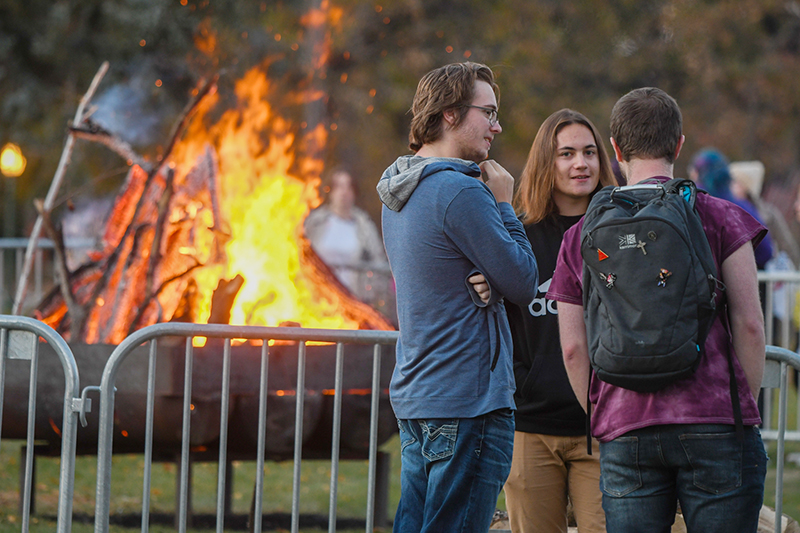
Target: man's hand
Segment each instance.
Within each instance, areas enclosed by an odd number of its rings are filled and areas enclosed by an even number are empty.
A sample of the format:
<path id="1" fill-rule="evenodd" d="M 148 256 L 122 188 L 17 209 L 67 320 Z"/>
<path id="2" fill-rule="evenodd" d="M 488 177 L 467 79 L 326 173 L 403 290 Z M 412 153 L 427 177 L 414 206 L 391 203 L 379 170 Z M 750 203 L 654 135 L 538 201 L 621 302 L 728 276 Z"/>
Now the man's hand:
<path id="1" fill-rule="evenodd" d="M 504 202 L 511 203 L 514 189 L 514 178 L 500 164 L 493 160 L 487 160 L 479 163 L 482 173 L 482 179 L 490 189 L 498 203 Z"/>
<path id="2" fill-rule="evenodd" d="M 478 273 L 467 278 L 467 281 L 472 284 L 475 291 L 479 296 L 482 302 L 488 303 L 490 298 L 491 292 L 487 281 L 483 274 Z"/>

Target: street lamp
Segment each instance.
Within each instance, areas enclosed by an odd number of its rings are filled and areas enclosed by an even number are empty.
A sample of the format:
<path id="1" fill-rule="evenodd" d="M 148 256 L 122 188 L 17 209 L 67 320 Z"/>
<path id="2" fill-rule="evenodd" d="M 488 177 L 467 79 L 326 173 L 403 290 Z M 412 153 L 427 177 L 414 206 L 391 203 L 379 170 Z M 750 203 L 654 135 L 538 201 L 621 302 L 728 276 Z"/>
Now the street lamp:
<path id="1" fill-rule="evenodd" d="M 14 178 L 19 177 L 24 172 L 27 162 L 19 146 L 13 143 L 7 143 L 0 152 L 0 172 L 4 176 L 10 179 L 5 180 L 6 188 L 5 192 L 6 200 L 3 233 L 5 237 L 14 237 L 14 233 L 16 213 L 16 181 Z"/>

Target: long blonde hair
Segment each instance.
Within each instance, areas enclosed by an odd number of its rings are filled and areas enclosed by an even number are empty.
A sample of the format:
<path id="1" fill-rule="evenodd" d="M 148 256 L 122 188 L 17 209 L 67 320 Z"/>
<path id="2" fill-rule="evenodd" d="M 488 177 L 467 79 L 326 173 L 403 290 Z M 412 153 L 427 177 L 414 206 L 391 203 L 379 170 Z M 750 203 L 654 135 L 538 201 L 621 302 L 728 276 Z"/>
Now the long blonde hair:
<path id="1" fill-rule="evenodd" d="M 525 224 L 538 223 L 558 210 L 552 197 L 556 176 L 555 160 L 557 148 L 557 136 L 564 127 L 573 124 L 579 124 L 586 127 L 592 132 L 597 148 L 600 166 L 599 171 L 599 182 L 595 192 L 604 186 L 616 184 L 607 152 L 597 129 L 589 119 L 579 112 L 564 108 L 550 115 L 541 125 L 533 142 L 514 197 L 513 205 Z"/>

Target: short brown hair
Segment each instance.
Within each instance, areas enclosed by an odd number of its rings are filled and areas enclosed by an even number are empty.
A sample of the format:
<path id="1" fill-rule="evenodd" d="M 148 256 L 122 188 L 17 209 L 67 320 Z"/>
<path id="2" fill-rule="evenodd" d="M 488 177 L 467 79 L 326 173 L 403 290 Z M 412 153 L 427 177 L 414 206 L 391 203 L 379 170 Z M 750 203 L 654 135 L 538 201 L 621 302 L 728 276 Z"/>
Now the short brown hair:
<path id="1" fill-rule="evenodd" d="M 633 158 L 644 159 L 664 159 L 673 164 L 682 133 L 682 117 L 680 109 L 675 99 L 662 90 L 654 87 L 645 87 L 631 91 L 619 99 L 612 109 L 610 125 L 611 135 L 619 148 L 625 161 L 629 161 Z"/>
<path id="2" fill-rule="evenodd" d="M 494 80 L 494 74 L 490 68 L 482 64 L 470 62 L 445 65 L 429 72 L 419 81 L 411 110 L 413 116 L 409 136 L 409 148 L 416 153 L 423 145 L 437 141 L 443 133 L 443 112 L 449 109 L 458 108 L 455 125 L 459 124 L 468 110 L 465 106 L 470 104 L 474 97 L 476 81 L 483 81 L 490 84 L 499 103 L 499 89 Z"/>
<path id="3" fill-rule="evenodd" d="M 600 135 L 593 123 L 581 113 L 570 109 L 561 109 L 548 117 L 541 125 L 532 144 L 526 164 L 521 175 L 514 199 L 514 208 L 520 213 L 525 224 L 536 223 L 557 212 L 557 207 L 552 198 L 552 192 L 555 186 L 556 174 L 556 152 L 558 148 L 557 136 L 565 126 L 579 124 L 586 127 L 592 132 L 597 148 L 599 160 L 599 180 L 597 191 L 604 186 L 616 184 L 610 164 L 609 157 Z"/>

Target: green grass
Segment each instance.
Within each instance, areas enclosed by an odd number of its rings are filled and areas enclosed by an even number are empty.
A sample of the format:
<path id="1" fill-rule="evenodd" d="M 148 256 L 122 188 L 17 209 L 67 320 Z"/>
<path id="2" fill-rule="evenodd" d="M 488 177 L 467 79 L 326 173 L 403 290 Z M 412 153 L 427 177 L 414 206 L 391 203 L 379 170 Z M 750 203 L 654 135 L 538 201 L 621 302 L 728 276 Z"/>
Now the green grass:
<path id="1" fill-rule="evenodd" d="M 143 455 L 119 455 L 112 458 L 111 515 L 140 515 L 143 480 Z M 3 441 L 0 447 L 0 521 L 0 533 L 20 531 L 18 508 L 20 453 L 21 441 Z M 368 465 L 366 461 L 342 461 L 339 468 L 337 500 L 337 518 L 364 519 L 366 512 Z M 31 532 L 52 531 L 55 525 L 53 518 L 57 514 L 59 463 L 57 458 L 38 458 L 37 463 L 36 490 L 36 514 L 31 521 Z M 301 469 L 300 515 L 328 515 L 330 486 L 330 461 L 315 461 L 305 460 Z M 291 513 L 293 463 L 287 462 L 267 462 L 265 466 L 263 514 Z M 78 457 L 75 471 L 74 512 L 77 517 L 90 517 L 94 515 L 97 457 Z M 151 515 L 174 514 L 177 467 L 172 463 L 155 463 L 152 470 Z M 192 502 L 195 515 L 214 515 L 216 507 L 217 463 L 195 463 L 193 467 Z M 232 511 L 234 515 L 247 515 L 250 508 L 255 479 L 256 461 L 235 461 L 233 465 Z M 399 442 L 395 436 L 381 448 L 392 456 L 388 512 L 390 520 L 399 500 Z M 74 532 L 92 531 L 94 526 L 76 521 L 73 526 Z M 175 531 L 171 525 L 153 525 L 149 531 Z M 111 531 L 128 532 L 135 529 L 112 525 Z M 351 531 L 364 531 L 362 527 Z"/>

